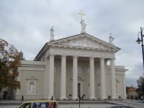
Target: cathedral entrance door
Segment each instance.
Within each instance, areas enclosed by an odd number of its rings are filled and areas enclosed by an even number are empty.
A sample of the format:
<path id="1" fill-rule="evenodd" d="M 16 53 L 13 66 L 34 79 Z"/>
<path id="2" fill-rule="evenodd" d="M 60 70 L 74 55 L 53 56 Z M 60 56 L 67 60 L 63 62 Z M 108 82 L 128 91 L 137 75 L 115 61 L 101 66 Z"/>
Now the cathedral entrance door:
<path id="1" fill-rule="evenodd" d="M 82 94 L 83 92 L 82 87 L 83 89 L 82 82 L 78 82 L 78 88 L 77 86 L 78 91 L 77 89 L 78 94 L 77 92 L 78 96 L 78 98 L 81 97 L 82 99 Z"/>
<path id="2" fill-rule="evenodd" d="M 78 83 L 78 98 L 82 97 L 81 96 L 81 83 Z"/>

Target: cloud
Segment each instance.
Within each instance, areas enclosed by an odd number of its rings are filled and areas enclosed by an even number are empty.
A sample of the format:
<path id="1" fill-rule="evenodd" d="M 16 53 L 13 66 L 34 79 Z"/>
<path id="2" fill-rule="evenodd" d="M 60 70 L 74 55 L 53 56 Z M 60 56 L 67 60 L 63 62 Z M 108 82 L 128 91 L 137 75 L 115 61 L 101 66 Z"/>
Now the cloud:
<path id="1" fill-rule="evenodd" d="M 85 14 L 84 18 L 87 25 L 86 32 L 108 42 L 109 34 L 112 33 L 115 39 L 114 44 L 122 49 L 116 53 L 116 65 L 123 65 L 129 70 L 126 74 L 127 84 L 133 84 L 143 71 L 142 68 L 142 63 L 141 46 L 136 44 L 137 35 L 140 30 L 139 27 L 144 27 L 144 19 L 143 21 L 144 16 L 143 12 L 144 8 L 143 6 L 144 2 L 143 0 L 118 0 L 120 1 L 112 0 L 94 0 L 92 1 L 86 0 L 30 0 L 0 0 L 0 37 L 6 40 L 10 43 L 14 45 L 18 50 L 22 50 L 26 59 L 33 59 L 37 54 L 44 44 L 49 41 L 49 31 L 52 26 L 54 26 L 55 39 L 57 39 L 74 35 L 80 33 L 80 17 L 78 14 L 82 8 Z"/>

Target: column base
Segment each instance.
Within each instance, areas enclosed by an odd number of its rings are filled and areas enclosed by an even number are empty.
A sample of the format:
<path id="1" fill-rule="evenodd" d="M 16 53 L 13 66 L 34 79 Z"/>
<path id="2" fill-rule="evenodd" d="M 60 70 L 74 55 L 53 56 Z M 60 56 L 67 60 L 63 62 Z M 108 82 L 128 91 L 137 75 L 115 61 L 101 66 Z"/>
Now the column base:
<path id="1" fill-rule="evenodd" d="M 121 98 L 121 99 L 126 100 L 127 99 L 127 95 L 123 95 Z"/>
<path id="2" fill-rule="evenodd" d="M 96 100 L 96 98 L 94 97 L 90 97 L 90 100 Z"/>
<path id="3" fill-rule="evenodd" d="M 67 100 L 67 98 L 65 97 L 60 97 L 60 100 Z"/>
<path id="4" fill-rule="evenodd" d="M 53 97 L 44 97 L 44 99 L 51 100 L 55 100 L 55 98 Z"/>
<path id="5" fill-rule="evenodd" d="M 44 99 L 49 100 L 52 98 L 50 97 L 44 97 Z"/>
<path id="6" fill-rule="evenodd" d="M 107 100 L 107 97 L 102 97 L 99 99 L 103 100 Z"/>
<path id="7" fill-rule="evenodd" d="M 79 100 L 78 97 L 72 97 L 72 100 Z"/>
<path id="8" fill-rule="evenodd" d="M 117 97 L 112 97 L 112 100 L 117 100 Z"/>

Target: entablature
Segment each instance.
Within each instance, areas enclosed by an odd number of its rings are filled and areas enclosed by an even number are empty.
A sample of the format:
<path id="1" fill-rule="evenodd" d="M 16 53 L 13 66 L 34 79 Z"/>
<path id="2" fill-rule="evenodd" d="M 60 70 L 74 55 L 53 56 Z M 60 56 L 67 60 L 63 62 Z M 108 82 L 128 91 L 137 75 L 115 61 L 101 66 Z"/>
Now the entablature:
<path id="1" fill-rule="evenodd" d="M 78 49 L 74 49 L 64 48 L 52 47 L 52 49 L 51 47 L 47 53 L 46 52 L 47 55 L 45 56 L 54 55 L 62 55 L 71 56 L 86 57 L 102 58 L 115 58 L 115 53 L 113 52 L 100 51 L 94 50 L 88 50 Z"/>

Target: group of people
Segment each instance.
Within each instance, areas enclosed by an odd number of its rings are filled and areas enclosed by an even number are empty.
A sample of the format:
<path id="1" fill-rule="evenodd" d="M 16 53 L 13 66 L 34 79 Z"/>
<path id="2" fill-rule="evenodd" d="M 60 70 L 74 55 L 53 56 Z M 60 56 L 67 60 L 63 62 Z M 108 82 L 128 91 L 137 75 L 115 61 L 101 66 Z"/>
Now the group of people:
<path id="1" fill-rule="evenodd" d="M 33 108 L 56 108 L 56 106 L 55 102 L 48 103 L 44 102 L 36 103 L 37 102 L 33 103 Z"/>

